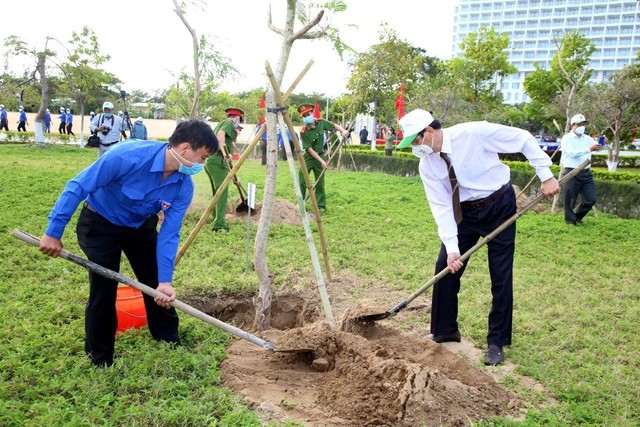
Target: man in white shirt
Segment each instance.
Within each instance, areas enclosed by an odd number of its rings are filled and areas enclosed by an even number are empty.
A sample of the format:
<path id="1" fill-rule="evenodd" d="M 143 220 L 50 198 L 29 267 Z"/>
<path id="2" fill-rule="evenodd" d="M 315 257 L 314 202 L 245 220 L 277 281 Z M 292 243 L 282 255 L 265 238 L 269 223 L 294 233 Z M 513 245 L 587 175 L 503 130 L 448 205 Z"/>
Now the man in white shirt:
<path id="1" fill-rule="evenodd" d="M 567 182 L 564 191 L 564 210 L 565 222 L 570 225 L 583 224 L 582 219 L 596 203 L 596 191 L 590 166 L 588 166 Z M 567 174 L 572 170 L 580 165 L 584 160 L 591 159 L 591 152 L 602 149 L 601 145 L 595 142 L 585 131 L 588 122 L 583 114 L 576 114 L 570 120 L 571 130 L 562 139 L 561 149 L 562 153 L 560 164 L 563 168 L 563 175 Z M 580 196 L 581 203 L 575 208 L 578 196 Z"/>
<path id="2" fill-rule="evenodd" d="M 90 131 L 96 133 L 100 139 L 100 145 L 98 148 L 98 157 L 100 157 L 106 153 L 111 147 L 120 141 L 120 135 L 124 128 L 124 123 L 122 118 L 113 114 L 113 104 L 107 101 L 103 103 L 103 113 L 95 116 L 90 123 Z"/>
<path id="3" fill-rule="evenodd" d="M 461 337 L 457 321 L 460 280 L 466 265 L 459 258 L 482 238 L 497 228 L 516 213 L 515 193 L 510 183 L 510 169 L 499 160 L 498 153 L 523 153 L 535 169 L 542 184 L 542 192 L 548 197 L 559 192 L 559 186 L 550 169 L 552 162 L 531 134 L 521 129 L 485 122 L 469 122 L 443 129 L 428 111 L 417 109 L 404 116 L 399 123 L 404 136 L 398 149 L 411 145 L 413 154 L 420 158 L 419 171 L 442 244 L 436 264 L 436 274 L 447 267 L 451 273 L 439 281 L 434 287 L 432 298 L 430 338 L 437 342 L 460 341 Z M 503 361 L 502 347 L 511 344 L 512 327 L 513 283 L 512 273 L 516 230 L 515 222 L 488 243 L 488 261 L 492 285 L 491 290 L 493 299 L 488 321 L 487 350 L 484 364 L 496 365 Z"/>

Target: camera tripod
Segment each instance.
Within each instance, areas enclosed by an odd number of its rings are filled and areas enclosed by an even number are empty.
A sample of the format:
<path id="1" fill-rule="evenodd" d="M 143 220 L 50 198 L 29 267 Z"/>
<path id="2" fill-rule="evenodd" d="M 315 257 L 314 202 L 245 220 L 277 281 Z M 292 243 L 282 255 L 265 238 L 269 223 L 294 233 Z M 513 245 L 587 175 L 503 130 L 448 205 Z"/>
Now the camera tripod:
<path id="1" fill-rule="evenodd" d="M 123 120 L 126 126 L 126 127 L 123 131 L 122 129 L 121 135 L 124 139 L 128 138 L 125 131 L 128 129 L 130 133 L 133 128 L 133 125 L 130 119 L 129 113 L 127 109 L 126 100 L 127 95 L 126 91 L 122 90 L 120 90 L 120 94 L 123 104 L 124 111 L 123 114 Z"/>

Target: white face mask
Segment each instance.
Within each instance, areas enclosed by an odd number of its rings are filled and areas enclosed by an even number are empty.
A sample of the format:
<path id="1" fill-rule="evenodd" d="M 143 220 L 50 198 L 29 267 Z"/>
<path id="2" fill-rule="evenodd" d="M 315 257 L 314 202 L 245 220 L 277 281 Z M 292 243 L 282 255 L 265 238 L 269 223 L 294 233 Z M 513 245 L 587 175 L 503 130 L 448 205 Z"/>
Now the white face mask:
<path id="1" fill-rule="evenodd" d="M 580 126 L 575 129 L 575 133 L 580 136 L 584 134 L 586 127 L 584 126 Z"/>
<path id="2" fill-rule="evenodd" d="M 423 158 L 433 153 L 433 149 L 430 147 L 426 145 L 416 145 L 412 146 L 412 154 L 416 156 L 416 157 Z"/>

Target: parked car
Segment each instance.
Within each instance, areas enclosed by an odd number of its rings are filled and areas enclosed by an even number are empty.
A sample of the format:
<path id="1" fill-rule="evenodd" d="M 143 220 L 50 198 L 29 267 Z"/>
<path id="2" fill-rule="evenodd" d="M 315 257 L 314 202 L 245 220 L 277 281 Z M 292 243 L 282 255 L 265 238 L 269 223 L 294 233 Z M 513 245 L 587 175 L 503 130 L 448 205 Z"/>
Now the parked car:
<path id="1" fill-rule="evenodd" d="M 559 149 L 561 139 L 554 136 L 548 135 L 536 135 L 535 137 L 539 145 L 543 150 L 548 151 L 553 151 Z"/>
<path id="2" fill-rule="evenodd" d="M 640 139 L 635 139 L 632 143 L 633 147 L 634 145 L 635 147 L 640 149 Z"/>

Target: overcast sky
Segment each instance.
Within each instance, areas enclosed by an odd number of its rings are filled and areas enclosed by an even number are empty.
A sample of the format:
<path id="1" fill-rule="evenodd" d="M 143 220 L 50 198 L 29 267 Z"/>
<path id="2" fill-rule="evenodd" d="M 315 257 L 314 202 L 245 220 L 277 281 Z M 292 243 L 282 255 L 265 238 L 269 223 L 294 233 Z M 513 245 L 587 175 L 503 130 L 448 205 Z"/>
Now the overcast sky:
<path id="1" fill-rule="evenodd" d="M 106 0 L 102 1 L 66 0 L 59 2 L 40 0 L 7 1 L 0 14 L 0 37 L 3 41 L 8 35 L 18 35 L 30 44 L 42 49 L 46 35 L 67 42 L 73 30 L 78 31 L 85 25 L 96 31 L 103 53 L 112 56 L 107 69 L 125 82 L 122 88 L 130 92 L 135 89 L 149 91 L 167 88 L 175 83 L 177 74 L 183 69 L 192 75 L 190 34 L 174 12 L 172 0 Z M 225 56 L 229 57 L 242 75 L 223 83 L 222 89 L 235 92 L 265 86 L 264 64 L 267 59 L 275 70 L 282 40 L 266 27 L 267 5 L 272 2 L 273 25 L 282 27 L 286 0 L 241 0 L 233 2 L 216 0 L 208 0 L 209 6 L 205 11 L 188 9 L 187 18 L 199 35 L 204 34 Z M 395 0 L 391 1 L 347 0 L 348 9 L 334 18 L 332 25 L 340 28 L 343 41 L 360 53 L 378 41 L 378 31 L 382 22 L 386 22 L 397 31 L 398 35 L 413 45 L 426 49 L 428 55 L 443 58 L 451 58 L 453 13 L 458 0 Z M 344 92 L 349 73 L 346 58 L 342 62 L 328 42 L 301 40 L 295 42 L 283 84 L 286 88 L 310 59 L 316 61 L 295 92 L 316 92 L 336 96 Z M 14 72 L 21 65 L 11 59 L 10 64 Z"/>

